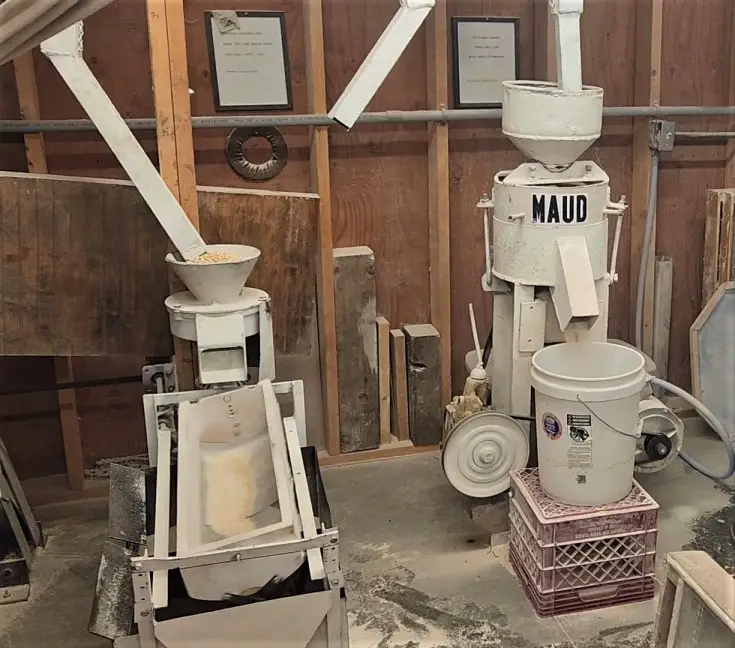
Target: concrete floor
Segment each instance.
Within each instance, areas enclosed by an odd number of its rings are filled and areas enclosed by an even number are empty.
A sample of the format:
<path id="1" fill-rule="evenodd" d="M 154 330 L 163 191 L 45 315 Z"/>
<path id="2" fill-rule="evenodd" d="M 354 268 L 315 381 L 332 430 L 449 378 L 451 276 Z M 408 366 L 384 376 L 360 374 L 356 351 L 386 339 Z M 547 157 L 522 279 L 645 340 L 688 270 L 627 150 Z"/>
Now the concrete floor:
<path id="1" fill-rule="evenodd" d="M 324 478 L 342 539 L 342 561 L 346 576 L 350 623 L 350 641 L 352 648 L 482 648 L 494 646 L 525 648 L 641 648 L 648 645 L 654 610 L 653 602 L 549 619 L 538 619 L 509 568 L 506 546 L 489 547 L 487 536 L 466 517 L 464 500 L 445 482 L 437 455 L 420 455 L 414 457 L 324 470 Z M 0 606 L 0 648 L 98 648 L 110 644 L 85 632 L 101 547 L 107 528 L 106 501 L 92 501 L 39 509 L 49 539 L 47 547 L 40 552 L 34 569 L 31 599 L 24 603 Z M 659 559 L 670 551 L 694 547 L 704 549 L 730 570 L 735 569 L 735 548 L 730 542 L 727 522 L 735 501 L 735 482 L 720 486 L 690 471 L 680 460 L 661 473 L 639 480 L 660 504 Z M 688 435 L 687 448 L 711 466 L 724 466 L 718 441 L 710 436 Z"/>

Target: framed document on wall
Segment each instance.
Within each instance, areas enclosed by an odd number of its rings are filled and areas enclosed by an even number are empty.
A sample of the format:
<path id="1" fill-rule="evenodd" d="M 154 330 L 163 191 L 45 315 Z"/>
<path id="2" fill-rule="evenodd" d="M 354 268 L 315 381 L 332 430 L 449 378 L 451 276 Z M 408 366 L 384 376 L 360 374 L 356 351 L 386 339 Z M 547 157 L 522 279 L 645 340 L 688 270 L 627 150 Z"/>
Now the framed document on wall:
<path id="1" fill-rule="evenodd" d="M 519 19 L 499 17 L 452 17 L 453 48 L 453 95 L 455 108 L 498 108 L 502 106 L 503 90 L 501 82 L 520 78 L 519 37 Z"/>
<path id="2" fill-rule="evenodd" d="M 285 14 L 281 12 L 251 11 L 209 11 L 204 14 L 208 42 L 215 107 L 216 111 L 232 111 L 293 109 L 286 33 Z"/>

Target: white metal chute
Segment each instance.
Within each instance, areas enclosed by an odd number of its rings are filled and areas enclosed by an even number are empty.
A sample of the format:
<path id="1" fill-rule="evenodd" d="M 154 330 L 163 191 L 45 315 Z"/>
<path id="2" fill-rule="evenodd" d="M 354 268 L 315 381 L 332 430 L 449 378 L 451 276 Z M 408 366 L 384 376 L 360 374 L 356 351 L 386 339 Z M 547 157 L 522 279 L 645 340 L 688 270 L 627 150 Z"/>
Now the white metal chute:
<path id="1" fill-rule="evenodd" d="M 559 89 L 569 92 L 580 92 L 582 88 L 582 76 L 580 22 L 584 0 L 549 0 L 550 10 L 554 19 L 556 36 L 557 74 Z"/>
<path id="2" fill-rule="evenodd" d="M 148 205 L 168 236 L 184 258 L 188 260 L 194 259 L 206 251 L 205 243 L 129 128 L 83 59 L 83 23 L 78 22 L 40 44 L 42 52 L 52 63 L 98 130 Z"/>
<path id="3" fill-rule="evenodd" d="M 111 3 L 111 0 L 1 0 L 0 5 L 0 66 L 9 61 L 31 50 L 42 42 L 77 22 L 85 19 Z"/>
<path id="4" fill-rule="evenodd" d="M 401 0 L 400 8 L 328 115 L 346 128 L 351 128 L 373 97 L 435 5 L 435 0 Z"/>

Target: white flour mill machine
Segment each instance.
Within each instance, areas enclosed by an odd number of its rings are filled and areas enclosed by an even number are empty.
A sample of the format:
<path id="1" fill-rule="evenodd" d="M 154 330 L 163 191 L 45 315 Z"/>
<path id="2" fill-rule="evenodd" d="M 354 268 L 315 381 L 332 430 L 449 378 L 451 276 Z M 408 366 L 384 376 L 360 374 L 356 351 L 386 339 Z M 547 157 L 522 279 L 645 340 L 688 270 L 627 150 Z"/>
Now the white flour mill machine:
<path id="1" fill-rule="evenodd" d="M 537 438 L 542 480 L 551 468 L 564 470 L 555 479 L 572 480 L 564 487 L 544 485 L 553 495 L 579 504 L 623 497 L 629 489 L 635 461 L 641 470 L 660 470 L 674 458 L 681 447 L 683 426 L 678 418 L 646 389 L 645 369 L 653 366 L 636 351 L 621 344 L 608 345 L 609 289 L 617 281 L 616 266 L 625 199 L 612 202 L 608 175 L 593 161 L 579 159 L 602 133 L 603 89 L 582 84 L 580 28 L 583 0 L 549 0 L 556 33 L 558 83 L 531 81 L 503 81 L 502 131 L 528 160 L 512 171 L 501 171 L 494 176 L 491 197 L 483 197 L 478 206 L 484 219 L 486 267 L 481 286 L 493 296 L 493 316 L 488 363 L 482 366 L 482 351 L 477 347 L 469 392 L 479 383 L 490 392 L 489 407 L 466 408 L 447 432 L 442 457 L 445 474 L 454 487 L 470 497 L 485 498 L 504 492 L 509 486 L 509 470 L 526 468 Z M 534 412 L 533 387 L 575 376 L 579 378 L 574 406 L 561 406 L 561 411 Z M 591 433 L 594 426 L 617 430 L 600 412 L 608 407 L 606 400 L 634 399 L 614 438 Z M 609 493 L 603 483 L 614 480 L 601 466 L 601 454 L 621 461 L 622 477 Z M 631 373 L 621 391 L 604 373 Z M 545 390 L 560 398 L 572 398 L 554 383 Z M 554 355 L 535 353 L 564 342 Z"/>
<path id="2" fill-rule="evenodd" d="M 584 0 L 548 0 L 556 31 L 558 83 L 497 80 L 503 87 L 503 132 L 529 161 L 494 176 L 492 195 L 479 202 L 484 217 L 486 270 L 482 279 L 483 289 L 493 294 L 492 355 L 486 364 L 475 334 L 477 356 L 467 369 L 472 370 L 464 394 L 450 404 L 441 463 L 450 482 L 459 491 L 473 498 L 488 498 L 508 490 L 510 470 L 525 468 L 532 454 L 533 423 L 547 432 L 538 436 L 543 486 L 545 466 L 566 467 L 560 481 L 569 480 L 567 497 L 578 502 L 613 497 L 631 486 L 634 462 L 640 470 L 657 471 L 669 463 L 681 448 L 683 424 L 648 390 L 646 373 L 653 365 L 636 350 L 621 343 L 608 344 L 609 287 L 617 281 L 616 264 L 625 200 L 611 201 L 608 175 L 593 161 L 578 159 L 602 134 L 603 89 L 582 85 L 580 22 Z M 399 10 L 329 115 L 347 128 L 351 128 L 436 3 L 432 0 L 400 0 Z M 544 385 L 563 377 L 579 378 L 574 407 L 556 404 L 556 411 L 533 413 L 533 388 L 555 398 L 573 386 Z M 599 456 L 621 465 L 619 478 L 611 478 Z M 603 413 L 609 407 L 626 412 L 620 421 Z M 608 406 L 608 402 L 625 402 L 627 407 Z M 604 488 L 605 481 L 617 484 L 610 491 Z M 582 366 L 584 357 L 592 358 L 591 366 Z M 559 348 L 554 354 L 544 354 L 551 346 Z"/>

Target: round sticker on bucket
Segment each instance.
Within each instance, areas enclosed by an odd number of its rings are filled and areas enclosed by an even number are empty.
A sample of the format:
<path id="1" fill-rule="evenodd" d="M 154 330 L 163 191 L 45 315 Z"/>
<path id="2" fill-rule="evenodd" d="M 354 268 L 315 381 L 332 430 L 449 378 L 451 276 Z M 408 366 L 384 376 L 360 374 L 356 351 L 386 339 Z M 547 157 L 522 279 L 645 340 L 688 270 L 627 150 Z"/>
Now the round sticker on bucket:
<path id="1" fill-rule="evenodd" d="M 543 425 L 546 435 L 552 440 L 558 440 L 562 434 L 562 428 L 561 423 L 557 417 L 550 413 L 545 413 L 542 418 Z"/>

